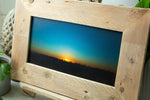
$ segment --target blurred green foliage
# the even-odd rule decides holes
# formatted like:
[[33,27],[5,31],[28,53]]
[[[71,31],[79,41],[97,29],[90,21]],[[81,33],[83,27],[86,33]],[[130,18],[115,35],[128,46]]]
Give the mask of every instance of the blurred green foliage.
[[150,0],[139,0],[139,1],[136,5],[136,7],[145,8],[150,8]]
[[11,78],[11,75],[10,70],[12,70],[12,67],[10,66],[11,65],[3,61],[0,61],[0,84],[1,84],[5,77],[6,76],[10,78]]

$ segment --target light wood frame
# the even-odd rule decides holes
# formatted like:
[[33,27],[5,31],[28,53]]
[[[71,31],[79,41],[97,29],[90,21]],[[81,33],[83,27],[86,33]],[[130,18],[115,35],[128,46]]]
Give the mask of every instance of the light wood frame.
[[[147,46],[148,36],[150,21],[150,10],[146,9],[131,8],[107,5],[104,5],[96,3],[84,2],[74,1],[54,0],[48,1],[50,0],[16,0],[16,10],[14,34],[13,40],[12,63],[13,69],[12,73],[13,79],[15,79],[41,88],[50,91],[72,98],[80,100],[138,100],[138,98],[140,87],[141,78],[145,57]],[[115,87],[84,79],[80,78],[60,72],[49,69],[44,68],[33,64],[27,63],[27,58],[29,37],[31,16],[33,16],[51,19],[69,22],[81,24],[91,26],[123,32],[123,34],[120,53],[118,66],[115,84]]]

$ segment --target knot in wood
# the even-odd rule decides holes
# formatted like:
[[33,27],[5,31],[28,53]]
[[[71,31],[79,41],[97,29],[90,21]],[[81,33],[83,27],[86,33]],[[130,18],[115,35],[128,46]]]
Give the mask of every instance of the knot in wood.
[[113,96],[111,96],[109,100],[115,100],[117,99]]
[[134,63],[134,59],[132,58],[129,59],[129,60],[132,65]]
[[20,34],[22,34],[22,28],[20,31]]
[[46,0],[46,3],[50,4],[52,2],[50,0]]
[[26,74],[28,73],[26,69],[24,67],[23,69],[23,73]]
[[45,78],[51,78],[51,74],[47,72],[44,73]]
[[95,0],[90,0],[91,2],[95,2]]
[[89,96],[85,95],[87,96],[84,96],[84,98],[85,100],[89,100],[90,99]]
[[88,93],[88,91],[84,91],[84,93]]
[[25,22],[25,19],[23,17],[22,22]]
[[33,0],[29,0],[29,3],[33,3],[35,1]]
[[122,87],[120,87],[120,92],[123,93],[124,92],[124,88]]

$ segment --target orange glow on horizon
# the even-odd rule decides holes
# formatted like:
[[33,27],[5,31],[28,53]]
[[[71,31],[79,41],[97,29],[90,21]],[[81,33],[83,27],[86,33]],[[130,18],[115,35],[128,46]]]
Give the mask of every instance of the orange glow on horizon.
[[76,62],[66,57],[62,58],[58,58],[60,59],[67,62],[75,63]]

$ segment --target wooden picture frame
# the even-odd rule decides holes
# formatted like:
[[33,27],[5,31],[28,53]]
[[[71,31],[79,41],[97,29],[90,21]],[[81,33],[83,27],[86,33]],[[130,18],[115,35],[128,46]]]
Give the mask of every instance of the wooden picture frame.
[[[145,57],[147,46],[150,21],[150,10],[146,9],[131,8],[125,7],[106,5],[95,3],[75,1],[67,1],[61,0],[63,1],[55,0],[50,1],[44,0],[17,0],[16,4],[15,27],[13,39],[12,62],[13,69],[12,74],[13,79],[21,81],[34,86],[66,96],[74,99],[83,100],[138,100],[138,94],[139,96],[141,77],[143,68],[145,60]],[[91,26],[107,29],[123,32],[123,34],[120,53],[118,66],[115,84],[115,87],[80,78],[60,72],[49,69],[44,68],[34,64],[27,63],[28,49],[29,40],[30,26],[31,16],[34,16],[44,18],[57,20]]]

